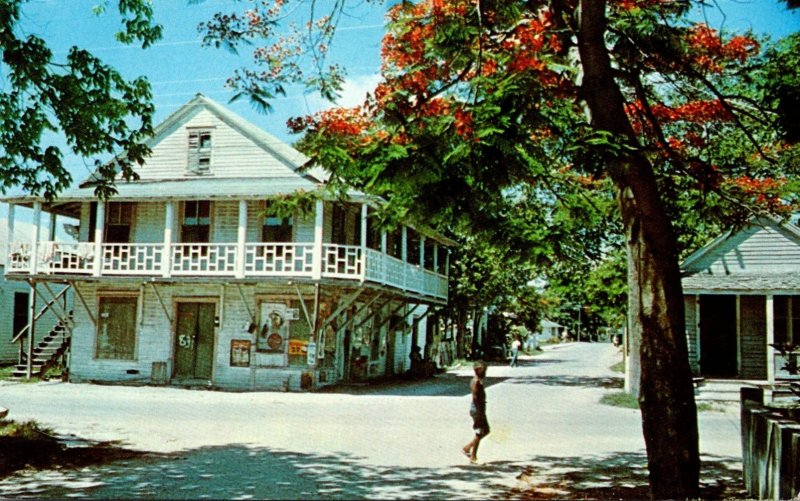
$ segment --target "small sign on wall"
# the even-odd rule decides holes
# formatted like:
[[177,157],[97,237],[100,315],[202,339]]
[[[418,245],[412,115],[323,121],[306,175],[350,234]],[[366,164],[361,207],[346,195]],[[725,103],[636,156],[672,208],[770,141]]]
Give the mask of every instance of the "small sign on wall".
[[250,367],[250,362],[251,346],[252,344],[250,340],[231,340],[230,365],[232,367]]

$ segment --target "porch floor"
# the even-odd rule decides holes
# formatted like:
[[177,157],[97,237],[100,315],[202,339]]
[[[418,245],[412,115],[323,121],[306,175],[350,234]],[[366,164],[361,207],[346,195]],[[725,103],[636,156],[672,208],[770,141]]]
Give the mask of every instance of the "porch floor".
[[738,402],[740,399],[740,388],[746,386],[751,386],[767,384],[767,380],[720,379],[711,379],[705,378],[698,386],[695,390],[695,395],[696,401],[715,402]]

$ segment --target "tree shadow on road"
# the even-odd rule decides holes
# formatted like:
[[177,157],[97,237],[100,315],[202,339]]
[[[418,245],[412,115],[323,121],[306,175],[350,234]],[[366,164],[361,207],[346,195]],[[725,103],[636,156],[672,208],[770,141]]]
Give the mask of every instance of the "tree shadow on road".
[[[452,397],[469,396],[471,374],[459,374],[450,372],[436,375],[435,377],[420,379],[401,379],[377,380],[369,383],[349,385],[343,384],[322,388],[318,393],[340,393],[354,395],[407,396],[433,396],[438,397],[445,396]],[[505,377],[493,377],[489,376],[484,379],[484,384],[486,388],[510,379]]]
[[[563,457],[535,456],[526,461],[500,461],[474,465],[465,464],[433,468],[386,466],[374,465],[359,457],[329,454],[317,455],[235,445],[197,449],[175,454],[128,458],[105,464],[79,468],[21,472],[0,481],[0,497],[20,497],[57,498],[74,497],[126,499],[187,498],[238,499],[295,499],[299,498],[348,499],[642,499],[648,497],[646,459],[643,453],[618,453],[606,456]],[[704,461],[702,499],[718,499],[742,496],[739,463],[736,458],[712,457]]]
[[580,387],[613,389],[622,389],[624,386],[624,381],[622,377],[612,376],[598,377],[562,375],[546,376],[534,376],[522,376],[511,378],[506,382],[514,384],[536,384],[550,386],[559,386]]

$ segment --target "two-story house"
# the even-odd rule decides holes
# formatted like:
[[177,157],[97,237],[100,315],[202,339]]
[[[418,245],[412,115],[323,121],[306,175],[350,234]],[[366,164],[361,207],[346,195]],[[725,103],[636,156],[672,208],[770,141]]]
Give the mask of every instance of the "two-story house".
[[[447,248],[452,242],[426,228],[405,226],[389,233],[378,228],[371,215],[378,201],[353,191],[345,201],[323,195],[327,176],[322,168],[301,169],[309,161],[304,155],[210,99],[199,94],[157,126],[148,144],[153,153],[137,171],[139,180],[117,182],[118,193],[107,202],[96,198],[91,178],[52,202],[29,196],[4,198],[8,204],[32,207],[37,227],[42,211],[79,219],[79,243],[58,243],[40,239],[38,231],[31,239],[10,238],[6,277],[35,284],[56,282],[69,285],[74,298],[69,364],[69,380],[208,386],[229,389],[310,390],[338,382],[359,381],[405,372],[412,344],[426,344],[425,316],[448,301]],[[271,209],[271,200],[299,193],[310,195],[312,209],[281,217]]]

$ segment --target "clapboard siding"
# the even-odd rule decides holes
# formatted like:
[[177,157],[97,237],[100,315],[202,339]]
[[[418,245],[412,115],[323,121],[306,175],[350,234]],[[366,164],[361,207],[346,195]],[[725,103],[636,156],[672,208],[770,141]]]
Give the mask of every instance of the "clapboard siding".
[[143,167],[136,169],[142,179],[173,179],[197,176],[187,172],[188,158],[188,128],[210,128],[212,136],[211,176],[222,177],[284,177],[297,175],[283,160],[255,143],[250,139],[223,121],[215,114],[206,109],[200,108],[189,120],[169,131],[164,138],[152,147],[152,153]]
[[700,272],[709,272],[713,274],[737,274],[792,271],[800,271],[800,243],[794,235],[776,226],[750,226],[720,244],[696,262],[691,264],[686,271],[695,273]]
[[741,371],[740,376],[747,379],[766,379],[767,375],[766,358],[766,320],[765,309],[766,301],[764,296],[740,296],[740,315],[741,321],[740,328],[741,336],[740,343]]
[[699,320],[697,317],[697,297],[693,295],[684,296],[685,318],[685,327],[686,331],[690,366],[693,373],[697,375],[700,371],[699,362],[698,337],[698,330]]

